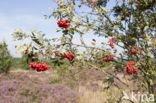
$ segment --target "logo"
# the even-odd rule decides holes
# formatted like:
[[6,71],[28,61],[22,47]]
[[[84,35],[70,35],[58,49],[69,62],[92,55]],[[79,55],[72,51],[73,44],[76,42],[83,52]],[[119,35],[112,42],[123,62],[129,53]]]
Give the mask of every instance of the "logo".
[[124,91],[123,90],[123,95],[122,99],[131,100],[129,101],[138,102],[154,102],[155,101],[154,96],[154,94],[141,94],[140,92],[136,93],[132,92],[131,93],[127,93]]

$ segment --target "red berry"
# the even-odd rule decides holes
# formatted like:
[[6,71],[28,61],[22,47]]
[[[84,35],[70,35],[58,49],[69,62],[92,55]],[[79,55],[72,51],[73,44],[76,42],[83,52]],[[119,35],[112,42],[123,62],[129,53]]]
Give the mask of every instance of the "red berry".
[[143,51],[144,50],[140,50],[137,46],[134,46],[134,49],[138,50],[136,51],[133,50],[131,50],[129,51],[133,54],[139,53],[137,52],[138,51],[139,51],[140,55]]
[[133,54],[137,54],[137,51],[131,50],[129,51]]
[[133,73],[132,69],[127,69],[127,72],[130,76],[130,74],[134,74]]
[[139,69],[135,67],[133,70],[135,72],[139,71],[137,70]]
[[112,41],[116,38],[113,36],[112,37],[109,42],[111,43],[109,44],[112,49],[114,49],[114,42]]
[[56,50],[55,55],[56,56],[61,56],[61,54],[59,54]]
[[[133,61],[129,61],[127,65],[127,73],[129,74],[133,74],[133,72],[137,72],[138,71],[138,67],[137,69],[136,64],[135,66]],[[134,65],[134,66],[133,67],[133,65]]]
[[115,55],[111,54],[103,57],[103,61],[108,62],[112,61],[114,59]]
[[133,47],[137,50],[138,50],[140,49],[136,46]]
[[58,24],[59,27],[65,28],[65,30],[68,30],[68,27],[71,25],[67,22],[70,20],[67,19],[65,20],[58,20],[57,24]]
[[92,3],[92,0],[89,0],[90,3]]
[[67,20],[66,18],[65,23],[68,23],[68,19]]
[[144,50],[139,50],[140,53],[144,52],[142,51]]
[[70,30],[67,28],[65,28],[65,30]]
[[34,69],[38,72],[43,71],[50,69],[50,66],[47,65],[43,62],[39,63],[41,64],[36,64],[35,62],[31,62],[29,66],[30,68]]
[[72,61],[75,57],[75,55],[70,52],[66,52],[68,53],[64,53],[64,55],[68,60]]
[[116,37],[112,36],[112,40],[116,39],[114,38]]

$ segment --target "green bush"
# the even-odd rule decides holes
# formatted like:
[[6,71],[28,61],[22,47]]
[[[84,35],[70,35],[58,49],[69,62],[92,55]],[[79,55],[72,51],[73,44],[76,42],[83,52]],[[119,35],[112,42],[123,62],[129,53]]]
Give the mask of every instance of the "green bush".
[[19,64],[21,68],[29,70],[29,68],[30,70],[29,65],[31,61],[30,62],[28,54],[23,54],[21,58],[20,59]]
[[0,73],[8,73],[10,69],[12,62],[12,58],[7,48],[7,44],[4,42],[2,43],[0,43]]
[[30,68],[29,69],[29,65],[31,62],[35,62],[39,60],[35,57],[36,55],[32,53],[34,52],[26,53],[29,51],[25,51],[22,55],[22,56],[19,60],[19,67],[23,69],[29,70]]
[[15,68],[20,68],[20,59],[22,58],[16,57],[14,59],[13,57],[12,63],[12,67]]

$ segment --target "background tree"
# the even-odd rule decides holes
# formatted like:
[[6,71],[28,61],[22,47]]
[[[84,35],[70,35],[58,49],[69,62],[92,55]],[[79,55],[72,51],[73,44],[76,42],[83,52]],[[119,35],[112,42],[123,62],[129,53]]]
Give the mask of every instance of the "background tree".
[[8,73],[10,69],[12,62],[12,58],[7,48],[7,44],[4,42],[2,43],[0,43],[0,73]]

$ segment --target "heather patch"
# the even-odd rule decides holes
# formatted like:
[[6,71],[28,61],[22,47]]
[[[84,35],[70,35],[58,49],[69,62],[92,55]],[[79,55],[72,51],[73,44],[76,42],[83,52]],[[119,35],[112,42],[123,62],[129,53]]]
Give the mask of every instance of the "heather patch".
[[76,103],[76,95],[77,95],[75,91],[73,90],[72,90],[65,85],[61,84],[55,84],[57,83],[51,84],[50,84],[46,81],[41,81],[38,73],[38,79],[34,78],[29,78],[28,73],[27,73],[22,76],[22,74],[20,73],[16,73],[13,75],[14,74],[9,74],[10,76],[1,75],[0,90],[0,103]]

